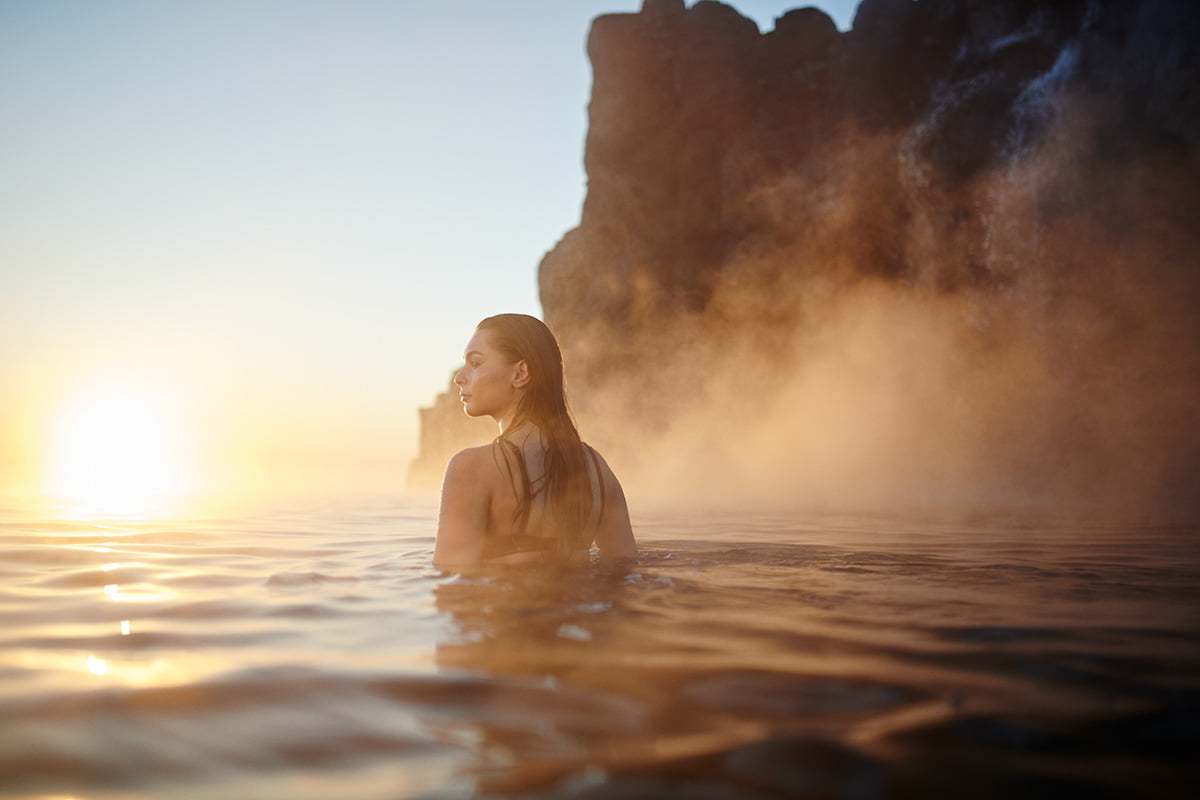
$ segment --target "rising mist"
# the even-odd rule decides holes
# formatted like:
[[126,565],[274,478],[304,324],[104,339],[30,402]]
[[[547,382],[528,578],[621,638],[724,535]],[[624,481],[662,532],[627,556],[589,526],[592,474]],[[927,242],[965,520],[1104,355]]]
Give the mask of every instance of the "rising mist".
[[580,224],[547,255],[539,272],[546,319],[563,341],[572,398],[585,437],[600,447],[637,492],[721,505],[962,506],[1128,513],[1159,518],[1194,514],[1200,464],[1199,247],[1200,101],[1196,94],[1198,13],[1193,5],[1160,2],[974,3],[965,0],[867,1],[846,35],[813,8],[788,13],[769,34],[719,3],[649,2],[640,14],[599,17],[588,41],[595,74],[587,149],[589,192]]

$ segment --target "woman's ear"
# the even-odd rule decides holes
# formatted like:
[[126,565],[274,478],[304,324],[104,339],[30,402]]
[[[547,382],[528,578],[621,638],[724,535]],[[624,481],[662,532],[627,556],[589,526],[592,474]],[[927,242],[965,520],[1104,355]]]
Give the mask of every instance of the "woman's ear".
[[520,360],[515,364],[512,382],[515,388],[524,388],[528,383],[530,379],[530,373],[526,360]]

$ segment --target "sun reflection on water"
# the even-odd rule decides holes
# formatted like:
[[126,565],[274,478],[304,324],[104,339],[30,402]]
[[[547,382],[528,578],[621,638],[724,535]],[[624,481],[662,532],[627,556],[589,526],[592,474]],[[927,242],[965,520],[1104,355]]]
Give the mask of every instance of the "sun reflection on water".
[[88,671],[97,676],[105,676],[108,670],[108,664],[107,660],[97,657],[93,654],[89,654],[87,658],[87,667]]

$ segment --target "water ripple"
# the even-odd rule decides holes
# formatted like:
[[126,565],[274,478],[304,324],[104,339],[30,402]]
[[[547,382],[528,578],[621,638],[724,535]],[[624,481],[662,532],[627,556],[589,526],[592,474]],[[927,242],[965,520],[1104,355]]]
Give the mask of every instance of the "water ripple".
[[832,517],[658,515],[638,523],[642,559],[629,573],[584,572],[542,577],[507,568],[464,579],[432,569],[434,510],[369,509],[164,521],[58,522],[0,514],[0,730],[0,796],[174,797],[637,797],[966,796],[983,781],[991,795],[1186,796],[1191,757],[1200,745],[1200,556],[1193,531],[1062,525],[1046,521]]

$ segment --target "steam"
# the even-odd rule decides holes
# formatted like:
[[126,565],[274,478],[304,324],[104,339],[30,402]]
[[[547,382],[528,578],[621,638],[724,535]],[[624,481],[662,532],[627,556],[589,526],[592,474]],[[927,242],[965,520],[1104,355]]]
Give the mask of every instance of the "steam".
[[[945,179],[926,157],[942,113],[972,87],[950,87],[926,125],[900,132],[853,135],[831,149],[822,175],[783,173],[745,193],[735,213],[779,223],[768,233],[747,239],[716,277],[711,299],[703,310],[641,315],[628,339],[595,324],[567,337],[568,378],[583,388],[573,396],[584,436],[605,451],[633,493],[670,500],[716,505],[871,507],[982,506],[1175,518],[1197,514],[1196,480],[1200,475],[1200,312],[1193,210],[1200,207],[1200,191],[1172,155],[1151,152],[1110,164],[1094,151],[1096,121],[1087,100],[1064,95],[1063,84],[1078,55],[1070,49],[1022,95],[1020,127],[1009,134],[1007,159],[965,181]],[[644,308],[677,308],[667,290],[641,285],[637,302]],[[957,218],[945,209],[970,209]]]

